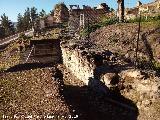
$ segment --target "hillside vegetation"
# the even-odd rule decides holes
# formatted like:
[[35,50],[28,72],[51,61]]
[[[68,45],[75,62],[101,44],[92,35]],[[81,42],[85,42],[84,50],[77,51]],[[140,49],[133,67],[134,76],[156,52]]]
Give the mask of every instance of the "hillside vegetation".
[[[100,28],[90,34],[91,41],[97,45],[101,48],[110,50],[113,52],[131,59],[135,58],[136,43],[138,36],[138,23],[118,23],[120,24],[111,25],[103,27]],[[141,25],[140,37],[139,44],[138,55],[140,60],[146,61],[150,58],[152,58],[156,61],[156,65],[159,66],[160,58],[160,34],[160,20],[158,21],[146,22],[142,22]]]

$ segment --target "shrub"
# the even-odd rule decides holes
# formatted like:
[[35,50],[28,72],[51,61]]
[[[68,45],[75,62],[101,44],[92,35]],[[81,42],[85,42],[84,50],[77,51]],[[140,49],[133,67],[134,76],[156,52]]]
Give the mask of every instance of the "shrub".
[[115,17],[113,18],[111,18],[107,19],[100,23],[102,27],[105,26],[114,24],[118,23],[118,19]]
[[113,18],[105,18],[107,19],[103,18],[101,21],[101,22],[94,24],[93,24],[89,26],[88,26],[82,30],[80,34],[83,36],[86,36],[92,32],[94,32],[98,29],[105,26],[114,24],[118,23],[118,19],[115,17]]
[[153,61],[154,68],[158,71],[160,71],[160,63],[156,61]]
[[27,36],[23,33],[22,32],[19,36],[20,39],[25,40],[30,40],[32,38],[28,36]]
[[[145,17],[147,16],[141,16],[141,22],[150,22],[160,20],[160,15],[156,15],[158,16],[151,16]],[[132,23],[139,22],[139,17],[136,17],[136,18],[125,21],[128,23]]]

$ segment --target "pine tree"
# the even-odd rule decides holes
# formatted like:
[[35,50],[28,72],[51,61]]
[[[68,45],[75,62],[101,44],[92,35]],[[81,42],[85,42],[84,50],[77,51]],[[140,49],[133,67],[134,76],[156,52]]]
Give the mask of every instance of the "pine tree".
[[8,18],[5,14],[5,12],[1,17],[2,21],[1,22],[1,26],[4,28],[5,32],[5,36],[8,36],[15,33],[15,29],[13,24]]
[[41,18],[44,18],[46,16],[46,12],[42,9],[42,10],[39,14],[40,19]]
[[[17,30],[18,32],[25,31],[32,28],[36,23],[36,22],[39,18],[39,16],[37,12],[37,8],[33,7],[31,8],[27,8],[24,13],[23,16],[20,14],[18,14],[17,19],[18,23],[17,24]],[[43,9],[41,15],[45,15],[46,14],[44,10]]]
[[31,20],[31,24],[33,28],[35,22],[38,17],[37,8],[33,7],[32,7],[30,11]]
[[24,20],[22,15],[19,13],[17,19],[18,23],[17,21],[17,31],[20,32],[24,31],[24,25],[23,20]]
[[26,30],[31,29],[32,25],[31,26],[31,22],[30,9],[28,7],[25,11],[23,18],[23,24],[24,30]]
[[4,28],[0,26],[0,39],[5,37],[5,29]]

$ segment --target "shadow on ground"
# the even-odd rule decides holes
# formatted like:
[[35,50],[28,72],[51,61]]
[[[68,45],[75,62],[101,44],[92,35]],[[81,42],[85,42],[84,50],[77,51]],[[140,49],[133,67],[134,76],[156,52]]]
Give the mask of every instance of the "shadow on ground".
[[[64,84],[63,82],[63,74],[59,72],[57,72],[57,73],[54,77],[61,79],[62,81],[61,81],[63,85],[63,90],[61,90],[61,94],[64,96],[64,100],[70,107],[70,111],[73,115],[71,116],[75,117],[77,114],[78,116],[77,120],[137,120],[137,117],[139,113],[138,110],[137,106],[130,100],[125,98],[116,91],[117,92],[108,90],[110,89],[104,88],[102,89],[106,89],[107,93],[103,94],[103,92],[101,91],[97,92],[97,90],[95,84],[95,79],[91,79],[90,77],[89,86],[81,86],[83,87],[78,86],[74,86],[71,84]],[[101,82],[97,83],[100,84],[104,87],[102,83]]]
[[34,69],[47,67],[51,67],[55,64],[51,63],[26,63],[24,64],[19,64],[12,67],[7,70],[6,72],[16,72],[25,70],[29,70]]
[[[114,99],[118,103],[110,101],[110,97],[106,95],[100,95],[100,94],[88,89],[88,87],[87,86],[83,87],[73,86],[69,85],[65,85],[64,88],[64,92],[62,93],[64,97],[67,104],[70,105],[71,105],[70,108],[71,110],[75,110],[75,112],[70,111],[74,114],[73,116],[79,115],[78,116],[78,120],[137,120],[138,112],[137,106],[133,104],[132,101],[129,100],[121,97],[122,98],[116,97],[118,98]],[[129,106],[134,109],[130,109],[121,105],[122,104],[128,106]],[[116,104],[119,103],[121,104]],[[109,101],[108,99],[109,97]]]

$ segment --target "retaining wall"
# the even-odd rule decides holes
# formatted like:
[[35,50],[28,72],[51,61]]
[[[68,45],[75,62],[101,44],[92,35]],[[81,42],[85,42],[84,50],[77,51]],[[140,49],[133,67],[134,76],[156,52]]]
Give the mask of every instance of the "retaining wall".
[[35,60],[33,61],[38,61],[42,63],[61,63],[62,59],[60,44],[60,40],[58,39],[46,39],[42,40],[31,40],[31,46],[35,45],[34,46],[34,48],[31,56],[30,61],[33,59]]

